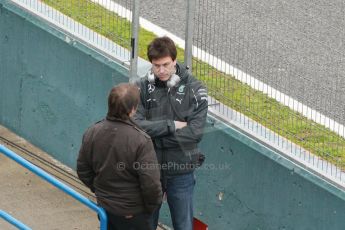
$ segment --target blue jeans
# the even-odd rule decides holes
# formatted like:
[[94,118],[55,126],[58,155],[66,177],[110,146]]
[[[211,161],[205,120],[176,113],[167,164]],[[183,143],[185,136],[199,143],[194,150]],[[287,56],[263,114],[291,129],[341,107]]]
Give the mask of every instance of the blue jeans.
[[142,213],[134,215],[133,217],[128,219],[123,216],[118,216],[106,211],[108,220],[108,224],[107,229],[110,230],[124,230],[122,229],[129,230],[153,230],[150,220],[151,219],[151,215]]
[[[163,192],[166,192],[167,200],[169,207],[174,230],[193,230],[193,192],[195,184],[195,180],[194,173],[189,173],[187,174],[171,176],[166,176],[166,181],[162,183]],[[160,207],[153,213],[153,224],[155,230],[158,224],[159,214]]]

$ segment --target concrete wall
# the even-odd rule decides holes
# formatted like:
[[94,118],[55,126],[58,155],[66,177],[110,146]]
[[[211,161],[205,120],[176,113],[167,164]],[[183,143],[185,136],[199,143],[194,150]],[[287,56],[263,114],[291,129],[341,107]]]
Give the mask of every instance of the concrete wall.
[[[5,4],[0,10],[0,123],[4,125],[43,149],[64,163],[74,168],[82,133],[91,123],[104,117],[106,109],[106,96],[112,85],[127,81],[125,69],[101,56],[79,42],[66,42],[66,35],[54,29],[10,4]],[[345,197],[344,192],[279,155],[238,130],[223,123],[209,116],[208,125],[201,147],[207,157],[205,164],[196,172],[197,182],[195,193],[195,216],[208,223],[211,230],[278,229],[282,230],[295,229],[322,229],[345,230]],[[169,215],[165,204],[160,220],[169,223]]]
[[312,174],[236,129],[225,124],[209,116],[209,124],[202,142],[202,150],[207,154],[207,160],[204,166],[197,171],[197,179],[195,206],[196,204],[195,216],[210,224],[210,229],[241,230],[253,229],[258,230],[294,230],[322,230],[327,229],[338,230],[345,229],[345,192],[335,187],[319,177]]

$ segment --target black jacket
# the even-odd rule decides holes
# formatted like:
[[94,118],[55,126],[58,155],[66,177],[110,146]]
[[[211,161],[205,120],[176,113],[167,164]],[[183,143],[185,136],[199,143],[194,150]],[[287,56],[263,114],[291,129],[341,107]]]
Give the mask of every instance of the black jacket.
[[108,211],[116,215],[133,215],[141,213],[151,213],[160,205],[162,198],[162,193],[160,181],[160,172],[157,166],[157,161],[151,139],[145,132],[136,127],[134,123],[113,118],[108,118],[93,125],[85,132],[77,161],[77,172],[80,180],[94,192],[97,198],[97,202]]
[[[208,105],[206,88],[188,72],[187,68],[177,62],[176,73],[181,79],[177,85],[169,89],[165,83],[156,78],[154,82],[150,82],[147,77],[142,78],[138,83],[141,91],[141,103],[139,104],[137,112],[134,118],[137,124],[143,128],[152,138],[155,148],[158,160],[167,175],[183,174],[193,171],[197,162],[199,151],[197,145],[201,140],[203,134],[203,130],[206,120]],[[175,130],[174,120],[187,122],[187,126],[176,131]]]

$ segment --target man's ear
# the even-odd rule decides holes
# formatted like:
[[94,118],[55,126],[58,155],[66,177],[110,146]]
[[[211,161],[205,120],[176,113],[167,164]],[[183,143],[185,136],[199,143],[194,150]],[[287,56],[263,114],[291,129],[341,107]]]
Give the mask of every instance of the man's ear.
[[137,108],[138,107],[133,107],[130,113],[129,112],[129,117],[133,117],[131,116],[135,115]]

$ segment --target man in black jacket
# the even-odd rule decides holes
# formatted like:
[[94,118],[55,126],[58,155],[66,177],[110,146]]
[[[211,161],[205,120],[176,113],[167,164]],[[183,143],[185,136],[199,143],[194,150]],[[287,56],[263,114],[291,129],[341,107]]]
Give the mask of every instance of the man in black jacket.
[[[177,51],[174,43],[169,37],[161,37],[153,40],[148,47],[148,57],[153,66],[148,74],[138,82],[140,89],[140,96],[141,102],[138,107],[137,112],[134,116],[135,121],[150,135],[153,141],[159,163],[161,166],[161,179],[163,192],[167,195],[167,199],[172,219],[173,226],[175,230],[193,230],[193,191],[195,183],[193,170],[201,163],[201,155],[197,145],[201,140],[206,119],[208,106],[206,88],[190,74],[187,68],[176,61]],[[157,210],[153,222],[154,228],[158,225],[159,210]]]
[[77,161],[77,173],[82,182],[92,190],[96,195],[98,204],[106,210],[108,218],[108,229],[113,230],[154,230],[150,221],[153,211],[158,208],[162,200],[162,194],[158,164],[152,142],[150,137],[133,123],[130,118],[135,113],[139,100],[139,92],[137,87],[127,84],[120,84],[112,89],[108,98],[108,113],[105,119],[94,124],[85,132]]

